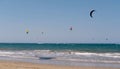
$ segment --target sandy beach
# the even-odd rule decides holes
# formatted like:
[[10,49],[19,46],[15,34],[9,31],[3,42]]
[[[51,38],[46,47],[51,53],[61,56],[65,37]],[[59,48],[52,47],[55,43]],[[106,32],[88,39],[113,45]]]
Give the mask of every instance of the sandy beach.
[[21,62],[9,61],[0,61],[0,69],[119,69],[117,68],[113,68],[99,67],[90,67],[76,66],[65,66],[55,65],[41,64],[29,63],[25,62]]

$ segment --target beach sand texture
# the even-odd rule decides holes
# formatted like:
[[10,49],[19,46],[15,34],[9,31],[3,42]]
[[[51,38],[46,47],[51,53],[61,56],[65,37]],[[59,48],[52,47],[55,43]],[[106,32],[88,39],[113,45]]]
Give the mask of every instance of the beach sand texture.
[[42,64],[28,63],[24,62],[20,62],[6,61],[0,61],[0,69],[118,69],[116,68],[108,68],[102,67],[104,68],[96,67],[87,67],[77,66],[79,67],[75,66],[66,66],[54,65]]

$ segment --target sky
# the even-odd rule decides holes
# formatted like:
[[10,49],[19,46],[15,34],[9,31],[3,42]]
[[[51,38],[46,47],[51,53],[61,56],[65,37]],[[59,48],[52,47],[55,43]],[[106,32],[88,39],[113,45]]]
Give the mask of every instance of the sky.
[[[120,1],[118,0],[0,0],[0,42],[7,42],[26,43],[120,43],[120,18]],[[93,14],[93,18],[90,17],[89,14],[92,9],[96,10]],[[25,34],[27,33],[25,31],[28,29],[29,30],[29,34]],[[73,29],[71,32],[69,29],[71,26]]]

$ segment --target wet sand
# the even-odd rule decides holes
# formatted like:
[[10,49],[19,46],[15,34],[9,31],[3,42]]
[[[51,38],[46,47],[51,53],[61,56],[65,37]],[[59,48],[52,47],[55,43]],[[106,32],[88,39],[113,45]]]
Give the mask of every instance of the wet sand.
[[23,62],[9,61],[0,61],[0,69],[120,69],[118,68],[113,68],[99,67],[92,67],[78,66],[65,66],[57,65],[43,64],[39,64],[31,63]]

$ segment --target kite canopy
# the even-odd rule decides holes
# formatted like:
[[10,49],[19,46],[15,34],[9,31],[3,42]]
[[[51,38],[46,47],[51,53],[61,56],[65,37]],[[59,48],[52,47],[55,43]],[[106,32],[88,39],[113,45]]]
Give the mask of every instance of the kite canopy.
[[26,30],[26,34],[30,33],[29,32],[29,30]]
[[105,39],[108,40],[108,38]]
[[95,10],[92,10],[90,13],[90,17],[93,18],[93,12],[95,12]]
[[70,27],[71,32],[72,31],[72,27]]
[[41,34],[44,34],[44,32],[41,32]]

